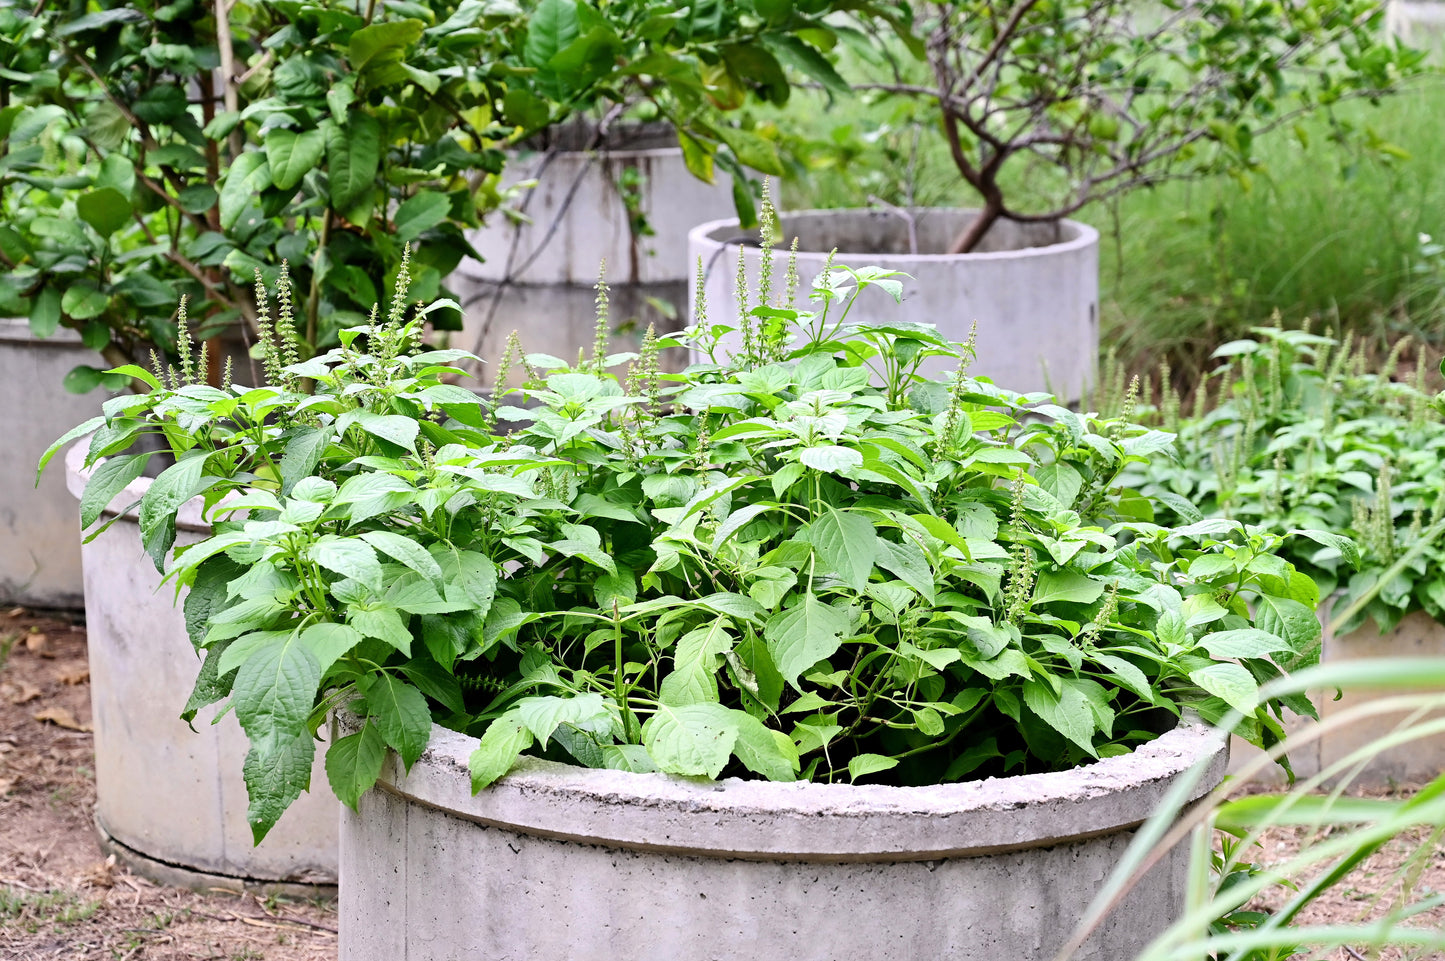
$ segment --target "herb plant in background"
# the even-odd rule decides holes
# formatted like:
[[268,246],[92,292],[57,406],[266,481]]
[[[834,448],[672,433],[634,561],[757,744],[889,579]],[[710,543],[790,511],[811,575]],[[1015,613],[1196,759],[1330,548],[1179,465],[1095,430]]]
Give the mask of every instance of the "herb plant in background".
[[[258,840],[307,785],[316,732],[330,710],[346,705],[359,726],[328,749],[327,770],[334,791],[350,805],[375,781],[388,746],[410,765],[427,745],[432,721],[482,738],[471,765],[476,789],[504,775],[523,752],[588,766],[689,775],[929,784],[987,775],[1058,769],[1125,752],[1157,735],[1188,705],[1210,719],[1238,710],[1241,734],[1262,745],[1278,739],[1282,707],[1310,713],[1306,699],[1260,700],[1258,686],[1293,665],[1317,640],[1315,583],[1278,555],[1283,536],[1220,519],[1171,528],[1152,523],[1153,501],[1120,485],[1120,474],[1169,447],[1170,434],[1070,411],[963,374],[935,383],[916,374],[926,357],[969,358],[926,325],[849,325],[847,312],[857,296],[899,296],[900,282],[886,270],[833,267],[815,281],[804,309],[793,306],[795,279],[764,276],[751,309],[727,323],[703,323],[683,339],[710,359],[674,376],[658,374],[658,352],[672,342],[649,336],[639,355],[607,355],[605,289],[600,290],[597,347],[574,367],[539,354],[517,359],[529,381],[492,407],[444,380],[464,352],[416,350],[421,316],[407,316],[405,270],[388,316],[341,331],[339,347],[299,364],[270,350],[267,387],[176,383],[128,366],[150,391],[109,401],[104,413],[55,445],[92,430],[83,520],[89,525],[150,457],[135,442],[160,433],[176,457],[138,505],[144,544],[160,568],[171,554],[177,509],[201,496],[215,533],[175,553],[165,572],[184,592],[188,627],[205,664],[185,716],[225,698],[252,742],[245,768]],[[734,334],[743,348],[729,357],[717,345]]]
[[[786,66],[840,88],[821,50],[835,41],[838,13],[903,23],[887,0],[786,4],[766,2],[679,4],[646,0],[593,4],[570,0],[437,0],[336,5],[305,0],[258,4],[179,2],[21,3],[0,1],[0,312],[27,316],[40,337],[66,325],[117,366],[155,346],[174,360],[178,348],[174,307],[184,294],[201,340],[239,323],[249,344],[261,339],[248,289],[257,266],[274,286],[283,259],[298,286],[298,334],[303,354],[337,345],[340,330],[365,322],[369,307],[388,296],[406,243],[419,244],[411,266],[413,293],[428,302],[444,294],[443,279],[471,249],[463,235],[499,205],[504,149],[578,113],[662,117],[675,123],[691,170],[709,180],[718,165],[734,175],[739,205],[753,218],[746,168],[780,173],[774,145],[728,116],[751,97],[781,104],[791,90]],[[100,370],[78,367],[67,384],[82,391],[100,383]],[[448,307],[428,315],[434,327],[456,327],[460,312]]]
[[1376,372],[1351,334],[1342,340],[1305,332],[1256,327],[1253,338],[1226,344],[1215,353],[1227,361],[1198,390],[1193,417],[1180,417],[1178,399],[1166,391],[1160,414],[1165,428],[1178,433],[1177,459],[1158,459],[1149,466],[1143,490],[1166,509],[1159,517],[1165,524],[1221,515],[1272,530],[1304,529],[1305,536],[1287,542],[1283,555],[1316,581],[1323,596],[1339,591],[1335,614],[1350,613],[1336,628],[1348,632],[1369,618],[1384,632],[1413,610],[1425,610],[1437,619],[1445,617],[1445,523],[1445,489],[1441,485],[1445,434],[1425,386],[1426,354],[1414,355],[1402,340]]

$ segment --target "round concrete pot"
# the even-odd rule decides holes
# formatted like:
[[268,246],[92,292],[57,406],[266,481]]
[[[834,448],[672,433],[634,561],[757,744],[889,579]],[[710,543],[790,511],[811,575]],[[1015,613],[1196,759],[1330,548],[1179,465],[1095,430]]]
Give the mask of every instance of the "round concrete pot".
[[[310,793],[303,793],[259,846],[254,846],[246,817],[248,800],[241,773],[249,743],[232,714],[212,725],[217,708],[204,709],[194,722],[195,732],[179,719],[200,667],[170,584],[161,587],[159,573],[142,549],[136,516],[128,512],[81,550],[84,573],[97,795],[95,818],[103,847],[117,854],[135,872],[167,884],[202,889],[217,886],[295,893],[310,896],[333,893],[336,880],[338,803],[328,788],[322,761],[325,745],[318,745]],[[196,500],[181,507],[177,544],[195,543],[210,532]],[[84,440],[68,451],[66,465],[70,491],[78,497],[84,489]],[[150,481],[143,477],[114,499],[111,511],[127,507],[144,495]]]
[[[866,291],[851,308],[850,321],[905,321],[935,324],[947,338],[963,342],[977,322],[977,359],[970,372],[1020,392],[1046,390],[1070,400],[1079,398],[1093,381],[1098,349],[1098,231],[1071,219],[1051,224],[1024,224],[1001,220],[989,231],[977,252],[955,255],[941,253],[972,219],[975,211],[953,208],[919,208],[906,212],[869,209],[813,210],[781,215],[782,243],[773,251],[774,291],[781,288],[793,237],[799,238],[798,271],[804,289],[820,271],[830,252],[836,248],[835,262],[853,267],[874,265],[906,272],[901,307],[881,290]],[[730,323],[737,314],[735,288],[737,258],[742,251],[751,287],[755,291],[763,254],[756,244],[756,231],[741,231],[735,219],[697,225],[688,235],[688,260],[704,265],[707,318]],[[941,362],[923,371],[937,375],[951,366]],[[697,319],[696,293],[692,294],[689,317]]]
[[[725,216],[733,207],[725,176],[710,186],[688,173],[674,135],[667,132],[596,151],[562,150],[519,155],[507,164],[507,184],[536,180],[526,204],[527,223],[510,223],[501,218],[467,236],[484,260],[464,259],[447,281],[465,307],[464,330],[452,340],[495,365],[511,332],[516,329],[527,352],[542,352],[570,361],[594,343],[594,289],[603,260],[611,291],[614,352],[636,348],[649,322],[664,330],[680,327],[691,272],[685,254],[688,229],[701,218]],[[645,216],[653,234],[639,237],[630,227],[632,213],[617,184],[625,179],[635,181],[634,208]],[[654,303],[670,304],[678,310],[675,320],[661,313]]]
[[[1319,615],[1324,627],[1320,653],[1320,663],[1337,664],[1387,658],[1445,658],[1445,626],[1423,611],[1416,611],[1403,618],[1391,631],[1382,634],[1371,620],[1347,633],[1336,635],[1328,626],[1334,604],[1328,602],[1320,606]],[[1348,768],[1353,788],[1391,789],[1401,785],[1423,785],[1445,772],[1445,735],[1418,738],[1400,746],[1374,751],[1358,771]],[[1297,777],[1312,777],[1392,732],[1409,714],[1408,710],[1367,716],[1302,743],[1289,752],[1290,763]],[[1364,689],[1349,690],[1336,701],[1334,689],[1309,692],[1323,721],[1367,702],[1407,691],[1376,692]],[[1230,770],[1237,771],[1258,755],[1258,749],[1234,738]],[[1285,783],[1285,774],[1275,765],[1263,770],[1257,779],[1267,783]],[[1303,730],[1314,722],[1292,717],[1286,728],[1292,733]],[[1325,780],[1331,785],[1339,780],[1339,774]]]
[[[923,788],[773,783],[732,779],[716,783],[580,768],[532,759],[477,796],[471,793],[467,762],[478,741],[434,726],[430,748],[408,773],[391,757],[377,786],[341,817],[340,961],[431,961],[479,957],[508,961],[547,958],[626,958],[632,961],[747,961],[776,957],[810,961],[947,958],[951,960],[1047,958],[1063,944],[1140,824],[1183,772],[1199,760],[1209,767],[1198,794],[1219,783],[1227,759],[1223,740],[1194,721],[1181,725],[1133,753],[1070,771]],[[1188,855],[1178,850],[1163,860],[1092,938],[1079,958],[1129,959],[1169,923],[1183,904]]]
[[62,328],[49,338],[34,337],[25,319],[0,318],[0,431],[5,438],[5,455],[0,457],[0,599],[0,604],[53,608],[80,608],[84,601],[75,499],[68,493],[63,472],[52,466],[36,486],[35,467],[42,453],[67,430],[99,412],[101,402],[110,395],[101,389],[81,396],[64,390],[61,380],[78,364],[103,365],[99,355],[83,346],[77,333]]

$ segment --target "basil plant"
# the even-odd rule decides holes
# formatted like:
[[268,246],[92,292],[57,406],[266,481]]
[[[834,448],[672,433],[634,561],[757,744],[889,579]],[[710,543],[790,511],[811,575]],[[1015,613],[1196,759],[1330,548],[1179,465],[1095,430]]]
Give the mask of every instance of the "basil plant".
[[[114,400],[52,447],[89,433],[84,523],[95,526],[108,502],[158,456],[140,444],[159,436],[174,457],[137,504],[144,547],[179,593],[202,670],[183,717],[224,700],[251,740],[244,770],[258,842],[308,783],[319,729],[343,705],[356,721],[326,752],[330,787],[350,806],[378,777],[388,747],[409,767],[425,751],[434,723],[479,737],[471,774],[479,791],[527,755],[585,766],[688,776],[914,785],[1065,768],[1128,752],[1170,727],[1186,707],[1211,720],[1239,710],[1238,734],[1262,746],[1280,738],[1282,710],[1313,714],[1305,697],[1261,700],[1259,685],[1300,664],[1317,639],[1315,583],[1279,555],[1283,536],[1219,518],[1170,528],[1154,522],[1150,499],[1119,484],[1128,467],[1166,454],[1173,435],[1061,407],[1045,394],[1022,395],[965,372],[972,347],[946,342],[931,325],[850,323],[855,298],[901,296],[896,272],[829,266],[797,303],[797,278],[764,276],[736,319],[704,321],[672,339],[649,335],[638,354],[608,354],[605,288],[600,289],[596,348],[573,365],[544,355],[508,356],[526,385],[485,398],[454,383],[464,351],[418,349],[425,310],[408,311],[404,270],[390,312],[341,331],[337,348],[301,363],[288,361],[289,324],[268,331],[267,384],[206,386],[190,371],[117,370],[149,388]],[[192,546],[174,547],[176,511],[199,497],[213,533]],[[660,371],[660,351],[685,345],[698,360],[679,375]],[[920,372],[941,359],[959,368],[941,380]]]

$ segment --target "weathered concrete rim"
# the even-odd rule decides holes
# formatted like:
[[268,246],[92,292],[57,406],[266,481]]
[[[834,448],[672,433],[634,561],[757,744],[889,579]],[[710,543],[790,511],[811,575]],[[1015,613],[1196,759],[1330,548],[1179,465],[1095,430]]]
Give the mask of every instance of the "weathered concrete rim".
[[[1062,219],[1058,224],[1071,238],[1057,243],[1016,249],[956,254],[898,253],[838,249],[836,256],[838,262],[852,266],[870,265],[903,268],[910,264],[946,264],[1043,258],[1062,255],[1097,246],[1100,236],[1096,228],[1072,219]],[[689,244],[704,248],[738,248],[736,236],[742,229],[736,217],[702,223],[688,233]],[[891,220],[898,218],[892,211],[871,208],[834,208],[779,212],[785,234],[789,222],[804,220],[824,220],[841,218]],[[915,207],[908,210],[913,215],[955,216],[976,213],[974,209],[943,207]],[[826,250],[799,249],[800,261],[821,263],[831,252]],[[774,257],[787,257],[786,248],[780,247],[774,249]]]
[[32,331],[28,320],[24,318],[0,317],[0,342],[15,345],[25,345],[29,344],[59,348],[83,348],[79,334],[70,328],[60,327],[49,337],[40,337]]
[[306,900],[336,900],[339,886],[333,882],[309,882],[252,878],[212,873],[154,858],[127,845],[110,834],[97,813],[93,821],[101,854],[112,855],[132,873],[166,886],[202,892],[221,890],[264,896],[274,895]]
[[[68,490],[79,500],[94,469],[83,467],[90,440],[88,435],[76,441],[65,454],[65,465]],[[133,481],[117,494],[102,512],[103,517],[112,518],[123,514],[127,521],[139,523],[137,511],[127,509],[146,495],[152,482],[152,478],[140,477]],[[209,535],[212,531],[211,524],[203,517],[203,500],[197,497],[182,505],[177,516],[177,529]]]
[[1195,717],[1188,717],[1171,730],[1128,755],[1108,758],[1074,770],[916,788],[727,780],[711,783],[661,775],[590,769],[527,758],[514,771],[477,795],[471,793],[468,760],[479,740],[434,725],[429,748],[408,772],[390,755],[376,787],[412,802],[481,824],[536,836],[611,847],[717,858],[827,862],[911,861],[976,856],[1078,840],[1135,828],[1151,815],[1177,778],[1198,763],[1208,769],[1187,800],[1200,798],[1222,778],[1228,754],[1224,737]]

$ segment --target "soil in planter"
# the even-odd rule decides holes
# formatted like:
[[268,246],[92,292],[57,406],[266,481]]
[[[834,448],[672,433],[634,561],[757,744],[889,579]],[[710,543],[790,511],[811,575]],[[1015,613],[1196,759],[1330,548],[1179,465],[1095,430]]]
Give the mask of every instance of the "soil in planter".
[[85,630],[73,617],[39,615],[19,609],[0,612],[0,958],[67,961],[202,961],[332,961],[336,956],[334,905],[245,896],[219,891],[201,894],[157,886],[102,858],[97,847],[92,819],[95,795]]

